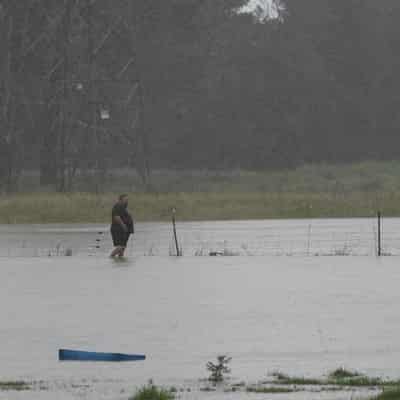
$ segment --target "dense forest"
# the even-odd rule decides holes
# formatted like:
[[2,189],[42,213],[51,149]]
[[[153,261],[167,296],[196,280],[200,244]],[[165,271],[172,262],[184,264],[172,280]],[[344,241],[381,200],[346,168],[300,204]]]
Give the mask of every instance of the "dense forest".
[[288,168],[308,163],[392,159],[397,158],[400,144],[400,76],[400,4],[398,0],[276,0],[269,10],[255,7],[252,12],[243,12],[246,0],[0,0],[0,185],[12,190],[23,170],[38,170],[42,185],[55,185],[59,191],[69,190],[76,175],[95,170],[100,174],[112,168],[134,167],[146,182],[153,169],[225,169],[238,168],[254,170]]

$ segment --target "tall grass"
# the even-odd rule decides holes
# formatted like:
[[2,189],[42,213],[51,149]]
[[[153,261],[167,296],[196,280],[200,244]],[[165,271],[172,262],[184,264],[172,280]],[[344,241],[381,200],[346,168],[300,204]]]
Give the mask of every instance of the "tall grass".
[[[136,220],[147,221],[156,221],[169,220],[171,207],[177,207],[177,220],[217,220],[240,219],[287,218],[346,217],[365,217],[374,215],[377,209],[383,210],[385,216],[395,216],[400,215],[400,192],[396,193],[369,194],[363,193],[351,193],[339,195],[328,193],[266,193],[262,192],[236,193],[223,193],[130,193],[130,207]],[[111,208],[116,199],[116,195],[112,193],[97,194],[83,193],[62,194],[52,193],[33,193],[0,196],[0,223],[6,224],[23,223],[103,223],[109,221]]]
[[150,192],[146,192],[136,173],[131,170],[112,170],[99,187],[98,181],[89,176],[78,176],[73,194],[45,193],[39,185],[38,173],[30,173],[21,179],[19,195],[0,195],[0,223],[103,222],[109,221],[110,209],[118,193],[130,191],[131,207],[137,220],[165,220],[170,218],[170,207],[176,207],[178,212],[177,217],[181,220],[208,220],[278,218],[349,217],[373,216],[379,208],[387,216],[400,216],[400,160],[391,162],[366,162],[347,165],[308,165],[292,170],[255,172],[238,170],[228,171],[153,171]]

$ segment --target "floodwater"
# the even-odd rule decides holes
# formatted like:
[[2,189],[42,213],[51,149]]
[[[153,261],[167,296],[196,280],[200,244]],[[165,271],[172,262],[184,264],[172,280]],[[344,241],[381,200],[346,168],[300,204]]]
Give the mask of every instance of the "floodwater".
[[[365,256],[376,256],[378,232],[376,219],[322,219],[320,220],[278,220],[190,222],[178,223],[177,228],[179,245],[185,256],[208,256],[212,251],[228,255],[255,256],[334,256],[342,255]],[[61,256],[69,252],[74,256],[97,256],[102,257],[110,251],[111,241],[108,226],[102,225],[0,225],[0,257],[30,257]],[[138,223],[136,227],[135,239],[130,241],[127,252],[128,256],[168,256],[176,253],[171,223]],[[383,219],[382,228],[382,251],[388,255],[400,255],[400,218]]]
[[[190,399],[254,398],[259,399],[326,399],[351,398],[355,394],[329,393],[303,393],[276,395],[227,394],[223,392],[205,393],[196,390],[205,384],[198,380],[208,376],[204,365],[221,353],[232,356],[232,382],[256,382],[267,377],[268,372],[279,370],[292,375],[319,377],[340,366],[359,370],[371,376],[400,378],[400,312],[400,271],[397,256],[376,258],[373,239],[374,220],[321,220],[303,221],[211,222],[178,224],[178,234],[184,257],[173,257],[170,226],[166,224],[139,224],[126,261],[113,261],[106,257],[110,244],[107,228],[102,226],[44,226],[0,227],[0,380],[26,380],[38,382],[35,392],[0,392],[0,399],[128,399],[138,386],[152,379],[158,384],[193,389],[180,396]],[[60,363],[57,359],[58,348],[147,354],[147,361],[127,364]],[[396,227],[400,227],[399,220],[387,220],[384,225],[391,238],[389,253],[396,254]],[[211,250],[235,257],[206,257]],[[342,232],[349,232],[347,239]],[[358,241],[350,240],[357,235]]]

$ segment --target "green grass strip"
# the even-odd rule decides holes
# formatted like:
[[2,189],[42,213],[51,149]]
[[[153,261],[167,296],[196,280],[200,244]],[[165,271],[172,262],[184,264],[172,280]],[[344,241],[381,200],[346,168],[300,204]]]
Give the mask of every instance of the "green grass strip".
[[135,395],[129,399],[131,400],[172,400],[175,398],[174,394],[170,391],[160,388],[154,385],[147,385],[138,390],[136,394],[133,394]]
[[22,381],[0,381],[0,391],[21,391],[30,390],[31,388],[30,384],[26,382]]
[[[137,221],[163,221],[170,220],[172,206],[177,209],[177,219],[181,221],[188,220],[232,220],[290,218],[370,217],[375,215],[378,208],[386,216],[400,216],[400,193],[385,192],[377,194],[369,193],[350,193],[338,195],[331,193],[266,193],[262,192],[230,193],[130,193],[129,198],[131,211]],[[0,224],[68,223],[109,223],[111,209],[116,200],[117,193],[94,194],[86,193],[60,194],[53,193],[29,193],[31,194],[0,195]]]

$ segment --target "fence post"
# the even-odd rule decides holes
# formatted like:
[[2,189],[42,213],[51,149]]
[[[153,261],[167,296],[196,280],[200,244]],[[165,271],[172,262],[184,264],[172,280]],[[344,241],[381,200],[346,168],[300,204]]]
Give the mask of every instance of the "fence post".
[[177,237],[176,226],[176,218],[175,220],[176,209],[174,208],[172,208],[172,217],[173,231],[175,243],[177,255],[178,257],[182,255],[181,251],[180,250]]
[[379,210],[377,214],[378,220],[378,256],[380,257],[382,254],[382,241],[381,243],[382,237],[382,215],[380,211]]

